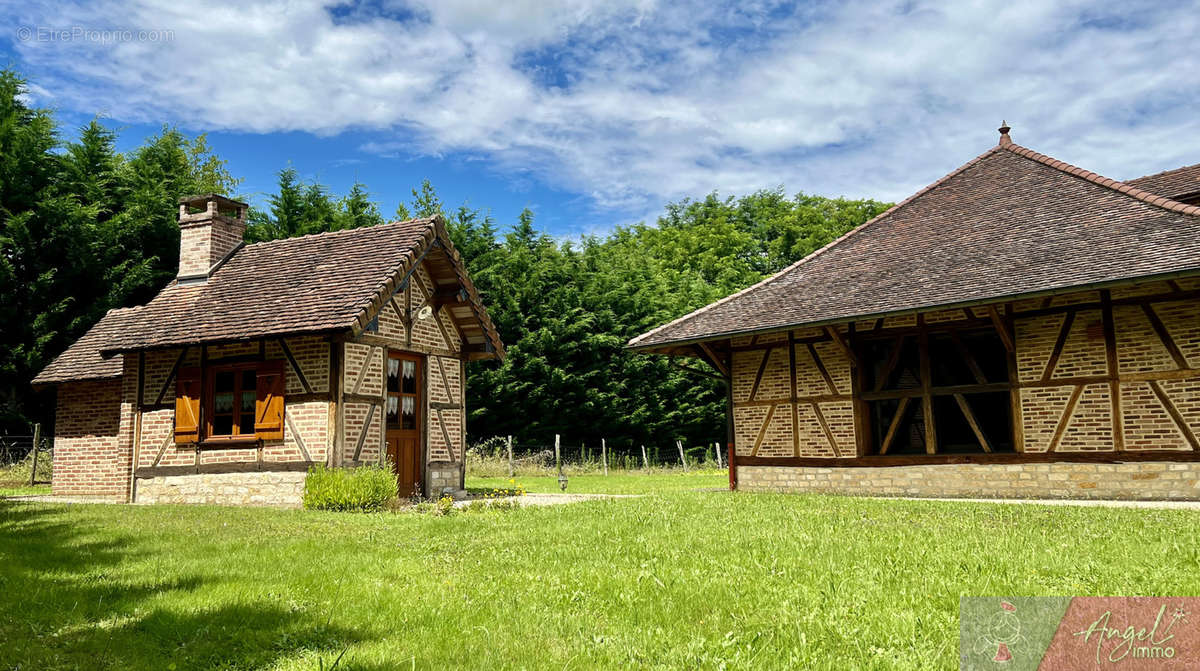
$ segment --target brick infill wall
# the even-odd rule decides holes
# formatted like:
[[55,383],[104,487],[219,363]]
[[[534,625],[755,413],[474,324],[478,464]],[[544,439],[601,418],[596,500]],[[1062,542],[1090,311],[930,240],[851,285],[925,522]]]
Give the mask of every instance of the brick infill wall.
[[1200,462],[1147,462],[1116,464],[1063,463],[1026,464],[962,464],[843,468],[817,467],[737,466],[738,489],[743,491],[816,492],[871,496],[1096,499],[1144,500],[1200,500]]

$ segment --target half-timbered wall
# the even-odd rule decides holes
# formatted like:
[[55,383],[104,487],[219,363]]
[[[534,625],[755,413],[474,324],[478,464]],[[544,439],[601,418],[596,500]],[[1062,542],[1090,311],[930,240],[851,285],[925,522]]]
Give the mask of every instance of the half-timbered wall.
[[[426,394],[422,408],[423,428],[427,449],[425,458],[427,477],[440,480],[431,490],[440,491],[441,486],[459,486],[465,439],[464,378],[463,361],[458,355],[462,348],[463,339],[447,309],[436,310],[424,318],[420,317],[422,308],[430,303],[437,290],[424,268],[419,268],[412,276],[407,286],[385,302],[364,342],[345,342],[342,384],[344,402],[342,428],[343,463],[373,463],[381,460],[386,439],[383,407],[384,372],[388,350],[425,354],[422,374]],[[443,478],[442,473],[455,472]]]
[[[762,457],[857,457],[850,360],[843,346],[836,343],[832,336],[820,329],[799,329],[786,333],[734,339],[732,356],[733,398],[736,453],[741,456]],[[836,332],[844,337],[845,328]]]
[[[872,469],[840,479],[795,471],[820,464],[807,459],[859,457],[854,466],[871,466],[877,446],[870,442],[883,432],[864,434],[866,401],[892,392],[858,388],[865,380],[833,335],[841,336],[854,353],[870,338],[903,332],[916,335],[940,326],[966,333],[992,328],[1007,347],[1008,380],[986,378],[960,385],[962,393],[992,392],[988,403],[1004,403],[1011,414],[1011,434],[1001,441],[1017,454],[1001,455],[997,463],[1098,458],[1181,459],[1200,451],[1200,279],[1192,278],[1073,293],[1001,304],[861,321],[832,330],[807,329],[732,339],[730,353],[734,443],[739,466],[738,484],[753,488],[793,488],[798,477],[837,490],[843,480],[865,490],[878,483],[890,493],[937,493],[922,483],[925,471],[909,483],[898,470],[886,477]],[[1147,489],[1147,495],[1174,498],[1200,497],[1190,481],[1182,488],[1172,481],[1175,474],[1197,470],[1182,466],[1177,470],[1149,466],[1143,478],[1163,478],[1162,486]],[[1131,495],[1126,477],[1116,489],[1080,475],[1092,468],[1084,463],[1069,474],[1090,496]],[[926,455],[890,459],[892,464],[920,464],[927,470],[939,461],[936,447]],[[1039,464],[1033,471],[1057,482],[1059,467]],[[994,466],[983,477],[1004,480],[1005,466]],[[1054,486],[1052,495],[1071,495],[1071,486]],[[1130,463],[1113,472],[1141,472],[1141,466]],[[919,400],[929,388],[901,391]],[[957,493],[976,492],[978,483],[965,483]],[[947,455],[951,462],[962,462],[961,455]],[[995,482],[992,491],[1010,491]]]
[[[136,446],[137,468],[204,466],[215,464],[302,462],[322,462],[326,460],[329,437],[329,341],[315,335],[239,343],[148,351],[141,355],[143,375],[139,439]],[[175,407],[175,377],[179,368],[214,364],[237,359],[285,360],[284,439],[263,442],[261,447],[198,449],[193,445],[176,445],[174,439]],[[125,380],[137,381],[139,354],[126,355]],[[135,381],[131,397],[137,396]]]
[[[1032,453],[1169,450],[1200,452],[1200,299],[1177,297],[1200,286],[1200,280],[1182,280],[1103,291],[1082,292],[1040,301],[1028,301],[1014,306],[1024,452]],[[1033,316],[1021,317],[1022,312],[1035,312]]]

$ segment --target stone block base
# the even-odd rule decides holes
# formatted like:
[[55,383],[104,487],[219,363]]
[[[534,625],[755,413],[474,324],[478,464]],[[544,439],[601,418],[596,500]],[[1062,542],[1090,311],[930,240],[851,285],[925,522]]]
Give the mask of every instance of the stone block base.
[[305,479],[307,474],[303,472],[249,472],[239,473],[177,475],[137,479],[134,502],[148,504],[160,503],[238,505],[290,508],[301,507]]
[[432,498],[440,497],[444,491],[448,489],[457,492],[463,487],[463,467],[461,463],[443,462],[431,462],[427,465],[426,474],[426,496]]
[[927,497],[1096,499],[1134,500],[1200,500],[1200,462],[1132,462],[1115,464],[1077,463],[963,464],[874,467],[839,467],[737,466],[737,488],[746,491],[818,492],[870,496],[904,496]]

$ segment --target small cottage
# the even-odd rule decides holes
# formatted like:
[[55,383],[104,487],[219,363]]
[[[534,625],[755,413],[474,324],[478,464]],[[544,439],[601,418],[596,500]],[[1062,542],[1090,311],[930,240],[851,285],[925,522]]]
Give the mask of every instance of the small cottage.
[[218,195],[183,198],[178,209],[181,238],[179,276],[146,305],[111,311],[36,377],[33,383],[57,387],[52,493],[102,497],[120,501],[297,505],[307,470],[316,463],[333,467],[390,463],[403,495],[434,494],[463,488],[466,365],[473,360],[503,358],[504,347],[439,217],[244,245],[247,205]]
[[752,490],[824,491],[890,495],[1200,499],[1200,164],[1120,183],[1013,144],[1005,125],[998,145],[894,207],[768,279],[633,339],[628,346],[637,351],[700,360],[727,382],[731,487]]

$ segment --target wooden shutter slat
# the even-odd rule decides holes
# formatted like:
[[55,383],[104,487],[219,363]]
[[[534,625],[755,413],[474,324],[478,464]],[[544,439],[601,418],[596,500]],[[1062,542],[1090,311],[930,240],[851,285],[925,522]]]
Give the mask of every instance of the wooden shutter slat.
[[179,369],[176,379],[175,417],[175,444],[189,444],[199,442],[199,437],[201,390],[201,370],[197,367],[187,367]]
[[284,367],[282,360],[263,363],[257,370],[255,433],[258,438],[264,440],[282,440],[284,436],[284,405],[285,383]]

